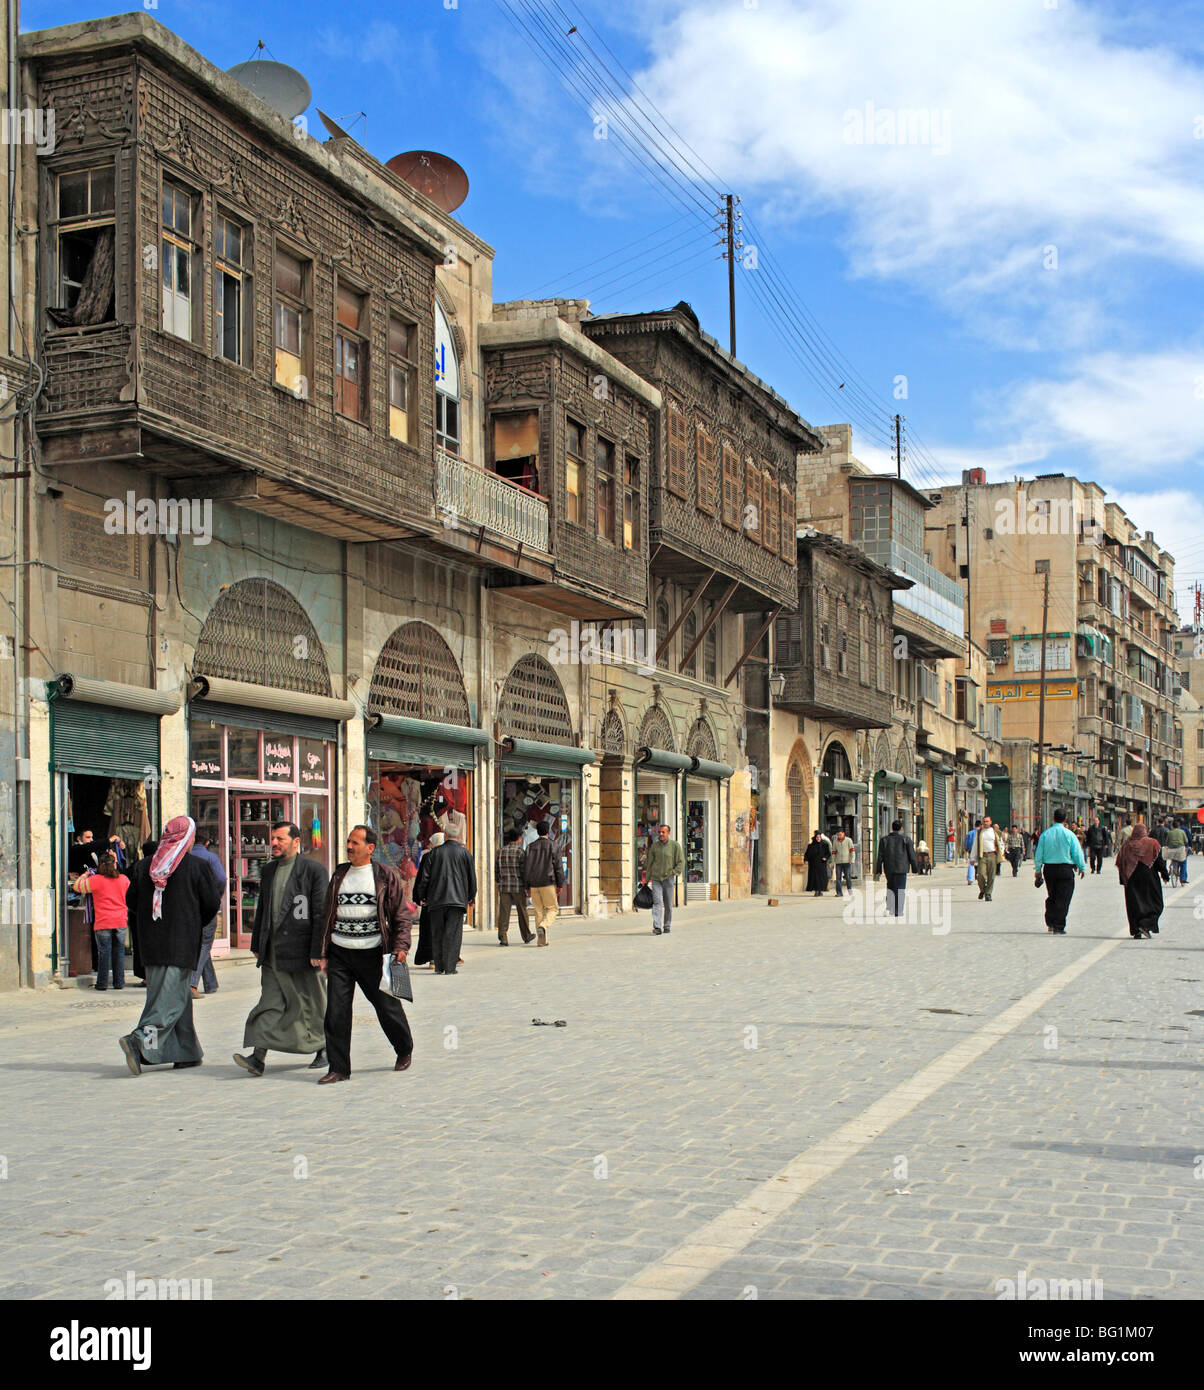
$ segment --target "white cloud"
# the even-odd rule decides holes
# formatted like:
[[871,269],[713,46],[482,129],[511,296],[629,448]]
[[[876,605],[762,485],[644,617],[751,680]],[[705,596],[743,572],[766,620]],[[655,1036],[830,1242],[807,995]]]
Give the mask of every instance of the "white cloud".
[[[1142,47],[1107,32],[1104,16],[1070,0],[1048,10],[1037,0],[913,0],[902,6],[874,0],[763,1],[748,10],[732,0],[691,0],[648,35],[653,57],[637,80],[688,142],[740,189],[754,189],[774,204],[779,218],[834,211],[846,216],[854,272],[907,278],[974,313],[987,298],[997,333],[1026,336],[1034,311],[1062,330],[1092,331],[1095,315],[1074,303],[1117,255],[1154,257],[1179,266],[1204,267],[1204,192],[1199,179],[1204,142],[1193,138],[1193,123],[1204,108],[1198,67],[1166,48]],[[879,143],[899,110],[931,113],[930,144],[905,144]],[[1048,269],[1048,246],[1057,250],[1057,269]]]
[[1204,465],[1204,351],[1183,349],[1147,354],[1100,353],[1078,360],[1064,378],[1025,382],[1011,389],[1001,412],[1004,425],[1018,434],[1026,447],[1046,452],[1066,448],[1083,452],[1099,467],[1103,478],[1129,482],[1135,470],[1154,471],[1160,481],[1187,467],[1193,471],[1188,481],[1198,486],[1196,469]]

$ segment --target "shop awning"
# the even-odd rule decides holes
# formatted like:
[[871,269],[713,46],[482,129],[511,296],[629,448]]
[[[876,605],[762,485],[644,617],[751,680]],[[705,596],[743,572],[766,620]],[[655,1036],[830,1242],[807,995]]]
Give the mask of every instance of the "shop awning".
[[367,759],[414,764],[421,766],[472,768],[476,761],[476,749],[489,743],[489,734],[477,728],[453,725],[377,713],[365,715],[365,746]]
[[858,795],[870,793],[870,786],[866,783],[834,778],[821,777],[821,786],[834,792]]
[[592,750],[515,738],[504,738],[502,742],[501,769],[504,774],[517,772],[543,776],[576,778],[580,776],[582,767],[596,762],[596,755]]
[[681,754],[673,751],[644,746],[637,751],[636,764],[638,769],[676,774],[690,769],[695,761],[692,756]]
[[357,714],[357,708],[353,702],[330,697],[208,676],[199,675],[194,678],[195,699],[268,711],[276,711],[341,722],[349,720]]
[[50,699],[82,701],[94,705],[103,705],[162,715],[177,713],[183,705],[183,690],[159,691],[118,683],[79,677],[64,672],[48,684]]
[[704,759],[692,758],[688,776],[720,781],[729,779],[734,774],[734,768],[729,765]]
[[912,789],[919,789],[923,785],[921,779],[917,778],[904,776],[902,779],[902,785],[907,788]]
[[877,780],[888,785],[897,785],[902,784],[904,780],[903,775],[892,771],[880,771],[874,775]]

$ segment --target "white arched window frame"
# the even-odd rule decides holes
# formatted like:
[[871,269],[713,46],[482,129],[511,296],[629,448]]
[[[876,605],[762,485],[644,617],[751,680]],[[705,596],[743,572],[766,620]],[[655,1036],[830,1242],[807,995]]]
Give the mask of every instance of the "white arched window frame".
[[461,453],[460,390],[460,366],[450,325],[442,306],[435,302],[435,375],[436,397],[436,445],[452,454]]

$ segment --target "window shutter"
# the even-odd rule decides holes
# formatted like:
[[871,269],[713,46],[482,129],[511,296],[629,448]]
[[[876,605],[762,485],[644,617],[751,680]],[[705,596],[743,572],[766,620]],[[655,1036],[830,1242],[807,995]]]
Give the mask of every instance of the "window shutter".
[[779,492],[781,508],[780,524],[781,530],[781,556],[792,563],[796,562],[796,531],[795,500],[793,488],[786,483],[781,483]]
[[742,520],[744,530],[755,540],[759,540],[763,533],[764,519],[761,504],[761,474],[751,458],[745,460],[745,502]]
[[715,469],[714,440],[706,426],[699,424],[696,429],[697,485],[697,504],[699,509],[711,515],[715,515],[717,508],[717,493]]
[[779,515],[777,487],[771,475],[767,470],[763,476],[762,526],[759,539],[765,548],[776,553],[779,549]]
[[687,451],[686,418],[680,407],[671,403],[668,408],[668,455],[667,486],[670,491],[683,498],[687,496]]
[[740,511],[739,459],[735,449],[725,441],[722,447],[723,473],[723,521],[727,526],[738,528],[741,520]]

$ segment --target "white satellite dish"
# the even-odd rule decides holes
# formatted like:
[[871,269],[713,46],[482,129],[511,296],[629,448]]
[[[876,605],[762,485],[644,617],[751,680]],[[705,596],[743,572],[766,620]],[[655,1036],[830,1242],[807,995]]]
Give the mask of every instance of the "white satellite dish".
[[312,101],[312,91],[308,82],[300,72],[290,66],[271,60],[257,58],[232,66],[226,73],[290,121],[306,110]]

